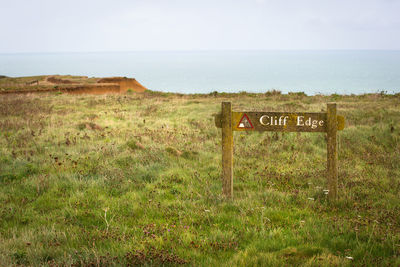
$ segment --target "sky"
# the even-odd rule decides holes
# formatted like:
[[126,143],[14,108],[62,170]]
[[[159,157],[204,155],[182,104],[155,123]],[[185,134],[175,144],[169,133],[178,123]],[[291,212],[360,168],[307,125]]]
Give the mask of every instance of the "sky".
[[292,50],[315,49],[365,49],[400,50],[400,0],[197,0],[34,0],[0,0],[0,23],[1,27],[0,44],[0,53],[51,52],[76,52],[166,50],[231,50],[288,49]]

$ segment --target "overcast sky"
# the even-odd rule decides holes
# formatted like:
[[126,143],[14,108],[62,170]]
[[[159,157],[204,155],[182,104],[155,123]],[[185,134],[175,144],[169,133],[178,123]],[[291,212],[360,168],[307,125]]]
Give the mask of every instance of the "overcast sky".
[[0,53],[25,52],[50,52],[69,51],[76,52],[99,51],[173,50],[255,49],[400,49],[400,0],[197,0],[35,0],[0,0]]

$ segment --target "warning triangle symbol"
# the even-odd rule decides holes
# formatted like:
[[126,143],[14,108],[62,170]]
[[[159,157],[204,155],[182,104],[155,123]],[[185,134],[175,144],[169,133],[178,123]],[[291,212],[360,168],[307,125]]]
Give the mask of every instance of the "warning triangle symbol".
[[244,129],[252,129],[254,128],[251,122],[246,114],[244,114],[239,122],[238,126],[237,127],[237,128]]

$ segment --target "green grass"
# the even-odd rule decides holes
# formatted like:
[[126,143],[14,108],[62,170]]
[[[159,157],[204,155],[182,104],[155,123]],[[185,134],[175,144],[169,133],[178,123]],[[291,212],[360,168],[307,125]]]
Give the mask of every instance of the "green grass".
[[[272,92],[264,94],[226,94],[194,95],[188,96],[148,92],[143,94],[99,96],[79,96],[47,94],[23,96],[0,96],[0,265],[88,266],[135,265],[256,266],[396,266],[400,264],[400,95],[375,94],[356,96],[307,96],[301,93],[288,95]],[[221,197],[221,134],[214,124],[213,114],[220,111],[221,101],[232,100],[234,110],[299,111],[325,111],[327,101],[338,102],[338,114],[346,116],[346,128],[339,133],[339,200],[330,204],[323,191],[326,187],[326,144],[324,135],[317,133],[235,133],[234,198],[231,202]]]

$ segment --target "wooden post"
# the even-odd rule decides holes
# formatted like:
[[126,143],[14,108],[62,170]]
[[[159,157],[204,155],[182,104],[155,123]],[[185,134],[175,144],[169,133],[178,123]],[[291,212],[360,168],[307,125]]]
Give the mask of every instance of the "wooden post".
[[232,111],[231,102],[222,102],[222,114],[221,118],[222,130],[222,177],[223,191],[223,195],[231,199],[233,195],[233,141],[232,118]]
[[331,201],[337,198],[338,184],[338,178],[337,163],[338,159],[337,150],[337,122],[336,107],[336,103],[328,103],[327,106],[327,169],[328,187],[329,191],[328,196]]

